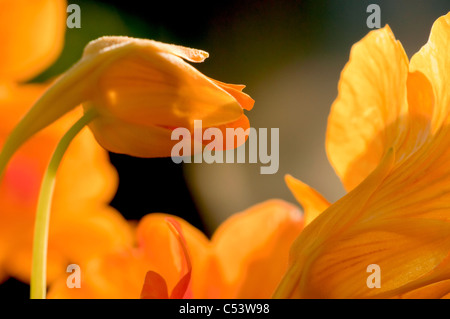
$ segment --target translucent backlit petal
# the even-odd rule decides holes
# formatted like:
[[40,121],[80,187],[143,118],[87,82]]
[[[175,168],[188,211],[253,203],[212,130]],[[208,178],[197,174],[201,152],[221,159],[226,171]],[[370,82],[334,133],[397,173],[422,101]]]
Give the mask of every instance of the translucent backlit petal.
[[430,80],[435,97],[436,103],[439,107],[435,109],[432,121],[432,131],[435,132],[442,124],[448,124],[448,117],[450,105],[450,95],[449,90],[450,76],[447,71],[450,67],[450,57],[448,53],[448,49],[450,45],[450,12],[448,14],[437,19],[433,25],[428,42],[422,47],[420,51],[413,56],[411,60],[410,67],[411,71],[420,71]]
[[328,121],[326,148],[329,159],[347,190],[351,190],[363,180],[377,166],[389,147],[396,145],[403,140],[407,131],[407,121],[405,117],[407,110],[406,84],[408,72],[408,60],[400,43],[396,41],[389,27],[387,26],[381,29],[371,32],[352,47],[349,61],[342,72],[339,84],[339,94],[332,106]]

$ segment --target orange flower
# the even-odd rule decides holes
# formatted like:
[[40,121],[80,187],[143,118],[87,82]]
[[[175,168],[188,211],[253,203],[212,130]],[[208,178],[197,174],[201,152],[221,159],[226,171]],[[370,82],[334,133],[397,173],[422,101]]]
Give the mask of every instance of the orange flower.
[[[299,236],[292,247],[290,267],[274,297],[325,298],[388,298],[392,297],[415,298],[429,298],[450,297],[450,216],[449,212],[450,194],[450,144],[449,133],[450,81],[448,73],[450,65],[450,13],[434,22],[428,43],[408,62],[405,52],[388,27],[371,32],[352,48],[349,61],[341,74],[338,97],[332,107],[329,118],[326,144],[329,158],[349,193],[331,206],[317,193],[293,178],[287,177],[288,185],[301,203],[317,216]],[[373,264],[380,266],[380,288],[370,288],[367,282],[368,276],[367,267]]]
[[[201,232],[180,218],[171,217],[181,225],[176,232],[170,230],[166,221],[168,215],[160,214],[150,214],[143,218],[137,228],[136,237],[138,245],[102,258],[95,259],[81,266],[81,288],[67,289],[66,277],[62,278],[50,287],[49,298],[139,298],[142,291],[146,297],[167,297],[169,291],[174,291],[174,287],[178,287],[172,297],[181,297],[186,292],[194,298],[269,298],[280,280],[287,267],[289,246],[302,229],[303,223],[299,210],[292,205],[279,200],[271,200],[252,207],[241,213],[234,215],[221,225],[209,241]],[[180,233],[185,238],[187,250],[183,251],[183,243]],[[190,275],[190,287],[185,287]]]
[[[56,183],[49,237],[48,276],[49,282],[63,273],[70,262],[79,262],[131,242],[131,232],[127,223],[118,213],[107,205],[116,191],[118,180],[116,171],[110,163],[108,155],[95,141],[91,133],[86,129],[73,142],[63,160]],[[14,82],[29,78],[41,71],[55,59],[61,48],[64,33],[66,1],[36,1],[0,1],[0,34],[7,42],[0,52],[0,111],[2,115],[0,119],[0,145],[4,143],[7,135],[48,87],[48,84],[33,84],[21,85]],[[30,279],[31,255],[36,206],[42,178],[53,150],[58,142],[76,118],[81,117],[81,110],[70,113],[41,132],[32,140],[26,143],[13,157],[0,183],[0,274],[4,277],[12,275],[26,282]],[[28,54],[25,58],[23,52]]]
[[141,157],[159,157],[170,156],[172,148],[178,142],[171,139],[172,130],[177,127],[183,127],[193,131],[195,120],[202,120],[202,128],[217,127],[223,130],[227,127],[241,127],[245,129],[249,127],[248,119],[243,113],[243,109],[251,110],[254,101],[242,91],[245,86],[226,84],[208,78],[184,61],[201,62],[208,56],[206,52],[194,49],[147,40],[124,37],[102,37],[88,44],[85,49],[82,59],[69,70],[48,90],[23,119],[11,136],[6,148],[7,154],[13,153],[16,148],[34,134],[82,102],[85,111],[94,110],[97,116],[89,126],[100,144],[109,151]]

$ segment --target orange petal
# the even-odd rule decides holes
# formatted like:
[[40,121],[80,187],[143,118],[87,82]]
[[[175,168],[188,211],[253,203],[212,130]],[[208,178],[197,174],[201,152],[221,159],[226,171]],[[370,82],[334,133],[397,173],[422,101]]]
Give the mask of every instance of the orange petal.
[[438,282],[409,292],[398,296],[399,298],[406,299],[450,299],[450,280],[443,280],[445,281]]
[[133,242],[132,229],[128,223],[119,212],[110,207],[101,207],[99,204],[97,207],[85,206],[80,206],[80,211],[75,214],[63,214],[64,212],[56,212],[52,217],[49,238],[49,244],[53,250],[52,254],[59,254],[65,257],[69,261],[83,262],[105,253],[121,249],[131,246]]
[[269,200],[230,217],[216,231],[212,238],[212,247],[217,260],[215,274],[222,274],[220,290],[217,298],[270,298],[276,286],[287,268],[289,249],[293,241],[303,228],[303,222],[300,212],[297,207],[280,200]]
[[332,106],[328,121],[326,147],[328,156],[330,161],[347,190],[351,190],[373,171],[378,164],[389,147],[393,146],[402,141],[407,130],[407,109],[406,84],[408,72],[408,59],[400,43],[396,41],[389,27],[387,26],[381,29],[371,32],[352,47],[349,61],[342,72],[339,84],[339,94]]
[[89,124],[89,127],[92,131],[98,143],[111,152],[125,154],[132,154],[137,157],[163,157],[170,156],[172,149],[179,141],[171,139],[172,130],[171,129],[154,126],[144,126],[133,124],[118,120],[112,117],[99,117]]
[[62,49],[66,24],[66,9],[67,5],[66,1],[60,0],[16,0],[14,1],[0,0],[0,37],[2,40],[2,48],[0,52],[0,81],[24,81],[33,77],[48,67],[51,63],[55,61]]
[[410,71],[420,71],[429,79],[433,88],[436,103],[439,107],[435,109],[432,121],[432,132],[435,132],[442,124],[448,124],[448,119],[450,100],[450,95],[448,89],[448,84],[450,81],[450,75],[447,73],[450,68],[450,58],[448,53],[448,49],[450,45],[450,12],[448,14],[437,19],[433,25],[428,42],[422,47],[420,51],[413,56],[411,60],[410,67]]
[[320,194],[314,189],[300,181],[296,179],[290,175],[285,175],[285,181],[286,183],[298,202],[302,205],[304,212],[304,216],[305,226],[312,222],[316,217],[330,206],[330,203]]

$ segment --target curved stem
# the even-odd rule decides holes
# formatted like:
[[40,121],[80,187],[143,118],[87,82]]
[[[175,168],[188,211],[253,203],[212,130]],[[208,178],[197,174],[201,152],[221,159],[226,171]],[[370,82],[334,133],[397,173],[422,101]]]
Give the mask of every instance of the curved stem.
[[96,116],[96,112],[91,108],[75,123],[63,137],[58,144],[53,154],[44,176],[41,186],[36,213],[33,246],[32,267],[30,287],[30,297],[33,299],[46,299],[46,282],[47,250],[49,226],[50,214],[52,199],[54,189],[56,173],[62,159],[70,143],[73,139],[81,130],[85,126]]

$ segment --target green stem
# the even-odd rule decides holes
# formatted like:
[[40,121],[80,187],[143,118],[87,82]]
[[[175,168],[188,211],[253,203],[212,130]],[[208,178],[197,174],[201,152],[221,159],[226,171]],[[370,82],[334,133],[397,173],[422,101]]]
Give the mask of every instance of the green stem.
[[41,186],[38,202],[36,214],[33,245],[32,268],[30,287],[30,295],[31,299],[46,299],[46,279],[47,257],[47,250],[49,227],[50,213],[53,193],[54,189],[56,173],[64,154],[73,138],[80,132],[82,128],[90,122],[96,115],[94,110],[90,109],[71,127],[58,144],[53,154],[44,176]]

